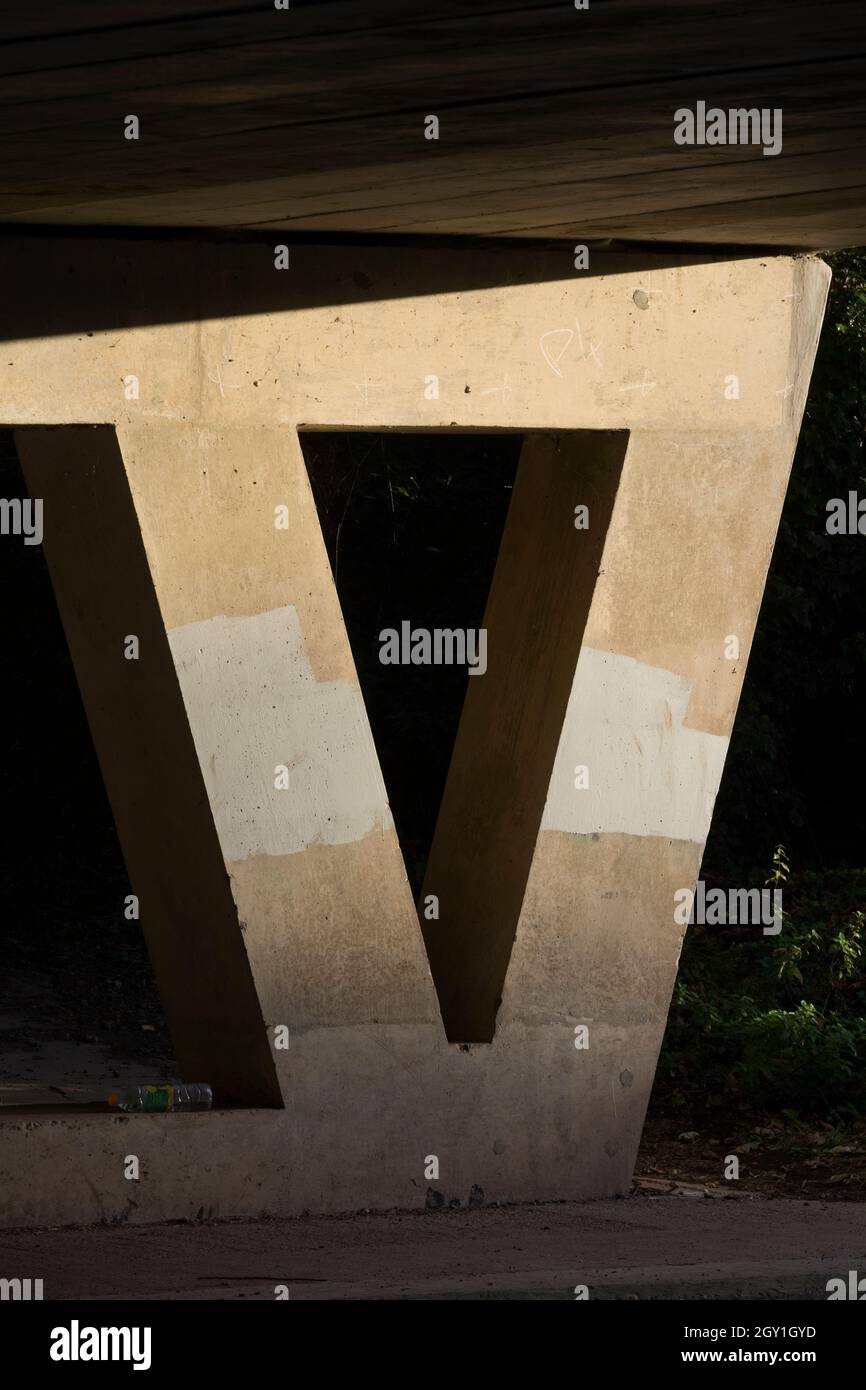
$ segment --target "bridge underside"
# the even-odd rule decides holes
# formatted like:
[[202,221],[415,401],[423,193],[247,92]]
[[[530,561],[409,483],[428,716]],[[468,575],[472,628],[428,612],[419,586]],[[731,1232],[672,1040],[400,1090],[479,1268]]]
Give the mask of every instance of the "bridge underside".
[[[280,229],[295,234],[581,238],[824,249],[866,243],[866,99],[863,82],[866,12],[857,0],[593,0],[582,10],[567,0],[529,0],[509,8],[500,0],[407,7],[404,0],[336,0],[277,9],[271,0],[140,0],[106,6],[99,0],[69,0],[61,6],[17,6],[0,20],[0,77],[5,135],[0,220],[49,225]],[[702,101],[709,109],[781,112],[782,153],[766,156],[760,144],[674,144],[674,113]],[[128,116],[139,121],[138,139],[125,138]],[[439,121],[438,139],[428,138],[430,115]]]

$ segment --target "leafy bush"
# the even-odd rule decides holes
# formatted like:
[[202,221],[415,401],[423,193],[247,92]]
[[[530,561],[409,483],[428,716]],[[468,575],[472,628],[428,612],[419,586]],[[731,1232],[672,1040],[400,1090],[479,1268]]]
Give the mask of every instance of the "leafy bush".
[[687,934],[658,1076],[659,1096],[675,1103],[705,1092],[715,1104],[732,1097],[762,1108],[842,1116],[863,1113],[866,1103],[866,975],[864,939],[866,811],[858,780],[866,761],[866,721],[863,717],[866,663],[862,608],[866,584],[866,537],[826,535],[827,500],[854,492],[866,496],[866,251],[856,249],[830,257],[833,283],[794,466],[704,863],[703,878],[728,885],[755,885],[775,843],[790,845],[796,870],[790,880],[784,852],[776,851],[771,882],[786,885],[784,926],[778,938],[742,929],[690,928]]
[[863,1114],[866,1095],[866,870],[840,870],[829,872],[801,871],[785,881],[783,926],[779,937],[763,936],[759,928],[689,928],[659,1069],[659,1097],[675,1103],[704,1094],[715,1105],[734,1098],[760,1108],[836,1115]]

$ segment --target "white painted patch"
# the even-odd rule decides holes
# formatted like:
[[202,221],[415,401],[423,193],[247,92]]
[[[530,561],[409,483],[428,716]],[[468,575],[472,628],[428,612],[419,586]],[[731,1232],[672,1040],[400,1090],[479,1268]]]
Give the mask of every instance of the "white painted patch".
[[[295,853],[317,843],[336,844],[353,842],[392,825],[385,789],[359,687],[339,681],[317,683],[311,670],[294,606],[238,618],[218,617],[172,629],[168,636],[223,854],[229,863],[260,854],[281,855]],[[289,768],[289,789],[275,790],[273,772],[279,763]]]
[[[691,685],[680,675],[613,653],[584,647],[580,654],[541,828],[572,833],[619,833],[670,838],[703,844],[707,836],[729,739],[683,726]],[[576,790],[574,768],[582,764],[589,768],[589,789]]]

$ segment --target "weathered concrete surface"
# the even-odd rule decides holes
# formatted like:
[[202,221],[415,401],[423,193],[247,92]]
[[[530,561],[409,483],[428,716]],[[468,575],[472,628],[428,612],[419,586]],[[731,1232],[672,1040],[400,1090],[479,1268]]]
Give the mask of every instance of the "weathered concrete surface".
[[[523,447],[483,623],[487,635],[488,665],[485,677],[470,679],[419,902],[424,935],[448,1037],[454,1040],[490,1042],[544,810],[553,793],[571,803],[576,799],[573,778],[564,767],[558,788],[552,777],[626,451],[626,433],[579,431],[569,435],[533,435]],[[585,506],[592,523],[576,544],[573,518]],[[439,907],[435,919],[426,919],[423,908],[432,893]]]
[[[596,261],[590,279],[514,252],[511,286],[431,293],[431,268],[374,249],[305,248],[311,278],[274,271],[257,249],[46,243],[12,246],[5,323],[20,325],[0,371],[0,420],[13,424],[30,488],[45,499],[45,547],[177,1046],[181,1070],[213,1066],[220,1100],[277,1107],[174,1117],[4,1116],[0,1122],[0,1220],[7,1224],[340,1210],[458,1201],[595,1197],[627,1190],[675,975],[682,929],[673,922],[673,894],[696,878],[782,503],[822,315],[829,272],[808,257],[660,264]],[[586,626],[546,791],[492,1042],[466,1048],[448,1042],[373,748],[297,435],[298,428],[375,427],[526,431],[528,463],[544,431],[630,432],[592,593],[573,618]],[[50,295],[59,263],[98,294],[100,258],[111,261],[112,314],[139,326],[40,336],[20,284],[43,263]],[[148,289],[173,274],[179,298],[225,270],[234,317],[157,326],[142,324]],[[482,980],[502,941],[466,931],[465,952]],[[139,624],[145,637],[139,662],[123,661],[122,642]],[[142,1182],[123,1178],[126,1154],[140,1157]],[[589,765],[590,791],[574,789],[574,763]],[[582,543],[569,505],[560,523],[576,547]],[[460,972],[449,965],[453,1010],[460,1017]],[[270,1050],[281,1024],[290,1030],[289,1050]],[[289,767],[289,790],[274,787],[276,765]],[[289,530],[274,527],[275,507],[288,506]],[[187,991],[176,963],[201,972]],[[589,1049],[574,1047],[578,1025],[589,1027]],[[740,639],[740,659],[725,657],[729,634]],[[528,737],[518,759],[543,756]],[[92,322],[110,313],[97,297]],[[279,307],[251,315],[271,295]]]
[[287,1284],[291,1300],[348,1299],[574,1299],[575,1285],[587,1284],[590,1300],[624,1298],[657,1299],[826,1299],[827,1280],[866,1268],[866,1208],[863,1204],[635,1197],[629,1200],[571,1203],[485,1210],[371,1214],[342,1218],[305,1218],[291,1221],[208,1223],[130,1229],[118,1226],[85,1230],[6,1232],[0,1234],[0,1276],[43,1278],[45,1299],[274,1300],[275,1285]]

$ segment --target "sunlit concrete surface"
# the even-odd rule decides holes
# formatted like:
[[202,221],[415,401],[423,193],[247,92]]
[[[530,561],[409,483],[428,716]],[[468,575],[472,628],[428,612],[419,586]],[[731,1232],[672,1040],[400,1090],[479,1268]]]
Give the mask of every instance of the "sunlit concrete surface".
[[[595,255],[586,274],[561,252],[425,251],[305,245],[280,272],[271,246],[23,237],[3,241],[9,291],[1,307],[0,422],[12,426],[30,492],[45,499],[45,552],[183,1077],[213,1084],[218,1110],[190,1116],[0,1113],[0,1219],[5,1225],[275,1214],[608,1196],[628,1191],[684,932],[674,919],[674,894],[696,880],[782,506],[822,317],[830,272],[812,256]],[[443,912],[423,933],[409,889],[298,439],[299,429],[519,430],[525,437],[510,533],[492,589],[490,665],[472,686],[439,832],[469,855],[433,857]],[[548,692],[536,674],[519,697],[538,628],[558,635]],[[527,562],[539,490],[544,490],[544,557]],[[538,585],[537,623],[516,602],[524,582]],[[471,908],[473,862],[487,883],[484,914]],[[575,529],[573,504],[586,485],[591,531]],[[142,1180],[124,1178],[127,1154],[139,1156]],[[140,638],[138,660],[123,658],[127,635]],[[575,786],[576,762],[589,766],[589,789]],[[277,507],[288,507],[288,529],[274,526]]]

